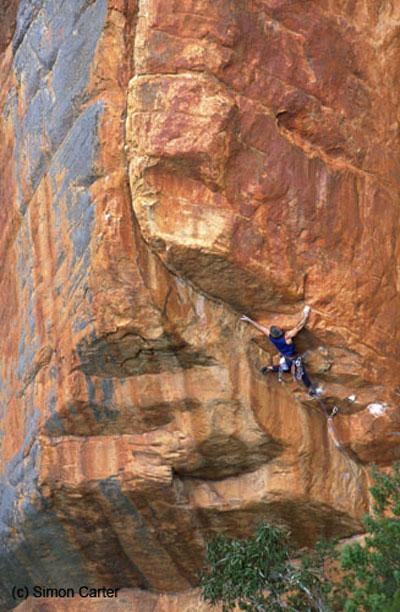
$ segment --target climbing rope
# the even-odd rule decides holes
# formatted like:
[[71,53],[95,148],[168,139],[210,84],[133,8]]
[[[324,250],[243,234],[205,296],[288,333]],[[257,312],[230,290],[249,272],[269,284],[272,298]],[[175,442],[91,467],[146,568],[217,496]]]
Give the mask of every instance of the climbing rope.
[[[362,464],[362,463],[356,454],[348,447],[343,445],[340,440],[338,432],[334,424],[333,419],[333,414],[329,412],[328,407],[322,398],[316,398],[321,408],[327,419],[328,431],[336,447],[344,454],[353,462],[357,464]],[[336,414],[338,410],[336,406],[334,408]]]
[[[345,449],[339,440],[339,436],[336,428],[333,421],[334,415],[329,410],[325,402],[320,398],[316,398],[319,405],[324,413],[326,417],[327,421],[328,430],[334,443],[336,447],[345,452]],[[334,406],[335,414],[337,413],[337,408]]]

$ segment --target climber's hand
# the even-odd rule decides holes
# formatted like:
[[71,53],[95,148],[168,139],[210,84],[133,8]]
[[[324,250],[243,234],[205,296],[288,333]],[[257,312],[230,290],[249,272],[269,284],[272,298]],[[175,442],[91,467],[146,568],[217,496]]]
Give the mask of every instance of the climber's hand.
[[249,317],[245,315],[242,315],[240,318],[240,320],[245,321],[250,321]]
[[310,306],[306,305],[303,310],[303,315],[301,319],[297,324],[296,326],[289,330],[285,333],[285,337],[286,341],[292,340],[304,327],[306,324],[311,308]]

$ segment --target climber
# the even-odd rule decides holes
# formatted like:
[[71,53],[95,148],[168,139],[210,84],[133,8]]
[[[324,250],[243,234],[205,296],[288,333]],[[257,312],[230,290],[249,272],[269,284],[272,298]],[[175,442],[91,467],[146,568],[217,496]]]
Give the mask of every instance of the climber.
[[305,325],[311,309],[309,306],[304,306],[303,315],[295,327],[285,332],[284,330],[277,326],[266,327],[254,321],[244,314],[241,318],[242,321],[247,321],[259,330],[264,333],[279,351],[281,356],[280,365],[266,366],[260,369],[264,375],[269,372],[279,372],[279,376],[284,372],[291,371],[295,379],[302,380],[311,397],[318,397],[320,393],[318,387],[312,384],[305,369],[301,356],[297,352],[293,339]]

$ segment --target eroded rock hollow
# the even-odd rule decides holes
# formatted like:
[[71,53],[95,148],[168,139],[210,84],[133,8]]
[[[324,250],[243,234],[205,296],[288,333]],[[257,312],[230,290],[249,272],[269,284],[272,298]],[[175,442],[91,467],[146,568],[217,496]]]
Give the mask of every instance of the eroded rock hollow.
[[[82,584],[140,590],[126,594],[126,608],[182,610],[201,606],[187,593],[169,598],[169,594],[196,588],[207,539],[218,533],[246,536],[262,518],[288,524],[298,545],[312,544],[319,536],[347,537],[362,531],[360,519],[368,507],[368,466],[373,462],[386,467],[400,457],[400,428],[397,363],[400,355],[399,180],[399,47],[400,5],[389,0],[69,0],[16,0],[3,3],[0,12],[0,207],[0,601],[5,610],[15,606],[10,587],[16,584],[79,588]],[[310,319],[298,342],[312,379],[323,387],[326,405],[339,407],[334,435],[317,401],[310,401],[300,384],[261,375],[258,368],[271,362],[274,351],[267,339],[239,320],[241,314],[286,327],[296,321],[306,303],[313,307]]]

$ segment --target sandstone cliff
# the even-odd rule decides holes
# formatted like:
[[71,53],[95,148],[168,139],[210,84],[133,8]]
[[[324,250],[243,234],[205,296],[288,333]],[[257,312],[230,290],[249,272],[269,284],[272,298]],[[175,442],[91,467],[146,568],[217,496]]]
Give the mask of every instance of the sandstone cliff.
[[[300,546],[321,536],[350,536],[361,531],[360,519],[368,506],[368,465],[388,465],[400,457],[397,362],[400,355],[399,180],[399,40],[400,6],[389,0],[78,0],[14,0],[0,8],[0,124],[0,289],[0,605],[6,610],[15,606],[10,589],[13,584],[79,587],[83,584],[176,593],[195,588],[207,539],[220,532],[243,536],[262,518],[286,522]],[[335,423],[341,448],[336,447],[324,414],[289,377],[283,385],[258,373],[273,355],[272,346],[238,319],[242,311],[266,323],[292,324],[307,302],[313,309],[309,324],[298,340],[313,380],[323,386],[327,405],[341,408]],[[126,596],[126,610],[134,605],[156,609],[199,609],[191,594],[161,599],[134,591]],[[28,603],[33,610],[44,603]]]

